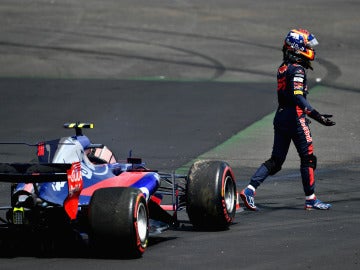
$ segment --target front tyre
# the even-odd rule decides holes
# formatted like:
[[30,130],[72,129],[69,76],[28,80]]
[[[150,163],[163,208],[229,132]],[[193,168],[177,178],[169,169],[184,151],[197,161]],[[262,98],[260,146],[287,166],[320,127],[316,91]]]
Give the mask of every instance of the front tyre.
[[231,167],[226,162],[220,161],[214,161],[202,160],[194,163],[191,167],[188,174],[188,179],[186,189],[186,208],[190,221],[196,229],[211,229],[220,230],[227,229],[234,219],[236,210],[236,184]]
[[146,200],[143,194],[139,189],[127,187],[118,187],[114,188],[107,188],[96,190],[91,198],[89,212],[90,236],[90,243],[95,250],[106,256],[123,257],[132,257],[136,258],[141,256],[147,248],[149,233],[149,215]]

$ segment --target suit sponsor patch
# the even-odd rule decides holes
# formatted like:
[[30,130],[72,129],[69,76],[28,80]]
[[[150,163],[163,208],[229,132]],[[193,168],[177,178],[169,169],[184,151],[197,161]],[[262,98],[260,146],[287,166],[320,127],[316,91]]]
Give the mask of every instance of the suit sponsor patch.
[[294,82],[294,90],[302,90],[303,88],[303,83],[298,82]]

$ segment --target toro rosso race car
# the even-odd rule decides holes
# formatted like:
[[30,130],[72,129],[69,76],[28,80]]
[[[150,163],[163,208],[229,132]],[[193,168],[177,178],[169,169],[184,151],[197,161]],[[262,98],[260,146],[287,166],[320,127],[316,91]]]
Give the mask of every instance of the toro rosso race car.
[[185,210],[193,227],[198,230],[223,230],[230,226],[236,213],[237,199],[236,185],[233,171],[227,163],[222,161],[197,161],[191,166],[187,175],[178,175],[174,173],[162,173],[147,168],[140,158],[129,157],[125,162],[118,162],[113,154],[105,145],[92,143],[82,132],[84,128],[93,128],[93,123],[67,123],[63,127],[75,129],[76,135],[35,144],[37,152],[37,161],[30,163],[0,163],[0,182],[11,182],[11,205],[0,207],[4,214],[0,218],[0,248],[2,254],[16,253],[19,248],[26,249],[38,248],[43,253],[54,249],[58,242],[68,243],[69,237],[78,239],[91,249],[119,256],[140,257],[147,248],[150,237],[166,229],[179,227],[178,211]]

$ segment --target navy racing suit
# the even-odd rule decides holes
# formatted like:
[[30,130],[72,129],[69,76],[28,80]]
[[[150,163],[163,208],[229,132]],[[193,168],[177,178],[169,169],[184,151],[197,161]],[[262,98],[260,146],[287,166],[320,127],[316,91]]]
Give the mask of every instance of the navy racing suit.
[[252,177],[250,183],[253,187],[257,188],[269,175],[273,175],[280,171],[288,152],[291,141],[293,141],[301,160],[301,164],[300,169],[304,191],[306,196],[314,194],[315,183],[314,178],[314,170],[316,167],[316,158],[313,154],[312,136],[309,127],[309,120],[305,117],[314,110],[306,99],[308,93],[307,88],[307,81],[305,69],[301,64],[284,61],[278,69],[277,78],[278,85],[277,89],[278,103],[278,107],[274,119],[274,140],[271,158],[261,165]]

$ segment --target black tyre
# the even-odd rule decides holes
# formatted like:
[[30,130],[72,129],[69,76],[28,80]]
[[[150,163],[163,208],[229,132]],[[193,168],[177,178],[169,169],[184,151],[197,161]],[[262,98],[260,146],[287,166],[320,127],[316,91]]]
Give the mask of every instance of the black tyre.
[[236,185],[233,173],[231,168],[226,162],[220,161],[196,161],[191,167],[188,174],[188,178],[186,190],[186,208],[190,221],[196,229],[215,229],[220,230],[228,228],[235,216],[236,208]]
[[145,197],[139,189],[126,187],[119,187],[117,188],[106,188],[95,191],[90,202],[89,216],[90,232],[90,245],[99,256],[104,255],[114,257],[140,257],[148,246],[149,226],[149,219],[148,210]]

